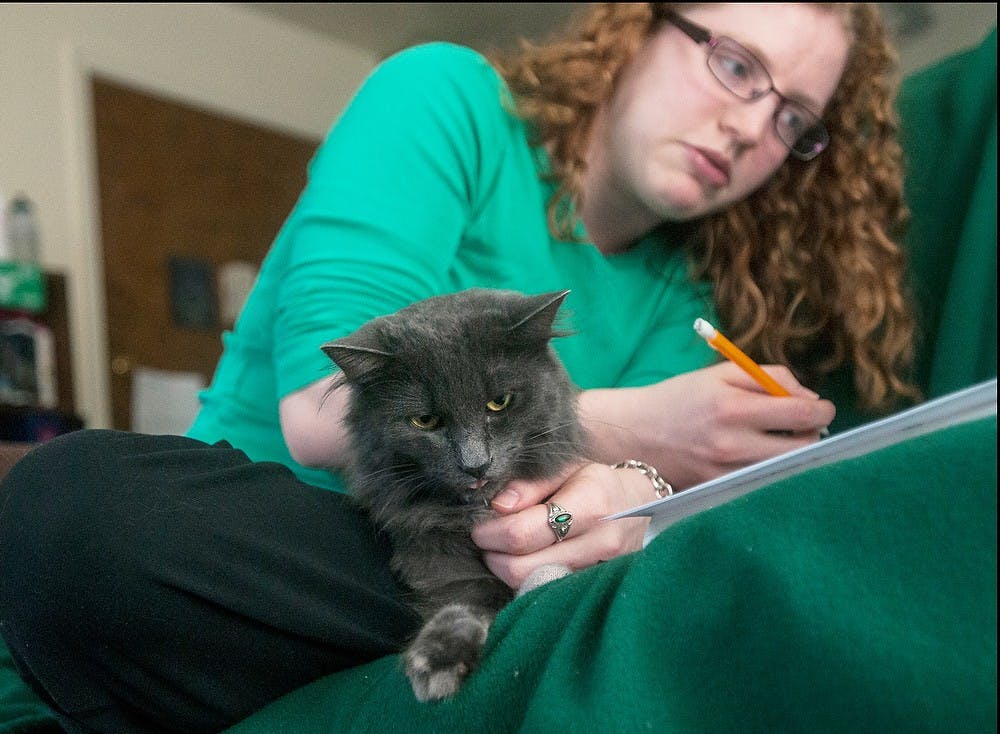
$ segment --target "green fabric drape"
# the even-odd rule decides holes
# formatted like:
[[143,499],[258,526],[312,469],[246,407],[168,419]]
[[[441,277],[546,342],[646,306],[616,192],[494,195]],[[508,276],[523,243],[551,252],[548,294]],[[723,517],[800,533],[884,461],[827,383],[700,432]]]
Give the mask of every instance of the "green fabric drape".
[[323,679],[290,695],[230,730],[230,734],[315,734],[331,732],[740,732],[984,732],[996,727],[996,427],[995,417],[942,431],[786,480],[681,522],[660,534],[645,550],[557,581],[515,601],[501,614],[489,638],[485,662],[455,699],[437,704],[417,703],[395,657]]
[[[928,398],[937,397],[997,376],[997,36],[995,27],[978,46],[945,59],[909,77],[902,86],[898,103],[906,168],[905,195],[912,217],[905,241],[909,263],[909,281],[918,308],[919,332],[915,377]],[[856,410],[850,376],[842,372],[832,380],[828,393],[839,409],[832,430],[848,429],[877,417]]]
[[918,381],[926,387],[928,397],[936,397],[997,375],[997,78],[996,74],[997,36],[995,28],[977,48],[933,66],[911,79],[903,87],[899,103],[909,175],[906,182],[906,197],[913,214],[908,242],[914,290],[923,310],[921,315],[927,336],[918,353]]

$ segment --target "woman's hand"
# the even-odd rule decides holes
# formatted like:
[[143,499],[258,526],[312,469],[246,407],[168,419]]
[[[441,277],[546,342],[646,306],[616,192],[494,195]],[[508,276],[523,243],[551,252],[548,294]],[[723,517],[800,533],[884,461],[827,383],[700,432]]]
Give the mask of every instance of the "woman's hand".
[[[484,552],[484,561],[492,573],[517,590],[533,570],[545,564],[559,564],[577,570],[641,548],[648,518],[632,518],[601,523],[601,517],[657,499],[650,480],[638,471],[626,469],[616,470],[607,465],[588,463],[574,466],[556,478],[536,482],[513,482],[493,500],[493,506],[500,516],[480,523],[473,529],[472,539]],[[548,501],[572,514],[572,525],[562,541],[558,541],[548,521]]]
[[592,437],[594,458],[611,463],[634,458],[653,465],[677,489],[688,487],[742,467],[818,441],[835,414],[835,406],[799,384],[787,367],[765,366],[766,371],[792,393],[790,397],[774,397],[735,364],[724,362],[641,388],[591,390],[582,394],[580,404],[582,418]]
[[[535,568],[549,563],[580,569],[640,548],[649,519],[633,518],[601,523],[600,518],[656,499],[650,480],[640,472],[628,469],[614,470],[607,465],[634,458],[652,465],[678,490],[817,441],[836,413],[833,404],[800,385],[787,368],[765,365],[767,372],[792,393],[789,397],[773,397],[736,365],[725,362],[641,388],[592,390],[583,392],[580,403],[581,417],[592,438],[592,457],[609,464],[588,463],[571,467],[560,476],[541,482],[514,482],[492,502],[500,517],[483,522],[473,530],[472,538],[484,552],[484,560],[493,573],[516,589]],[[572,527],[561,543],[548,525],[548,501],[572,513]]]

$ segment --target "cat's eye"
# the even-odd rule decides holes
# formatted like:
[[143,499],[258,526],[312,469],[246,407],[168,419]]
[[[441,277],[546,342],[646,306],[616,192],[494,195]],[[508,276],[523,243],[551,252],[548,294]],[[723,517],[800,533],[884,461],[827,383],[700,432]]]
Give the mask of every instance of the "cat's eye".
[[437,427],[439,423],[439,418],[436,416],[427,414],[429,415],[412,416],[409,420],[412,425],[422,430],[431,430]]
[[512,394],[508,393],[497,397],[487,402],[487,407],[490,411],[497,412],[501,411],[508,407],[512,399]]

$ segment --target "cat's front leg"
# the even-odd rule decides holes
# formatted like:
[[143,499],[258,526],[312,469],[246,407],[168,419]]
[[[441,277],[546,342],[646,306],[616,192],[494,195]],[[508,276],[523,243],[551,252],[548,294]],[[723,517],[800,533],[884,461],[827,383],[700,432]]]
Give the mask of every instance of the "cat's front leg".
[[435,701],[452,696],[459,690],[465,679],[479,664],[482,648],[495,615],[463,603],[452,603],[443,607],[427,620],[404,654],[406,673],[411,683],[415,695],[419,701]]

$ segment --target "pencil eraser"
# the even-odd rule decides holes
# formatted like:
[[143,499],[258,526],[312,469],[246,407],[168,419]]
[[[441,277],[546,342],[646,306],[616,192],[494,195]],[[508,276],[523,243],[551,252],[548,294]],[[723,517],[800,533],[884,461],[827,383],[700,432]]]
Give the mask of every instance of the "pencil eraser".
[[693,327],[696,332],[703,338],[708,339],[713,339],[716,335],[716,329],[708,322],[701,318],[695,320]]

